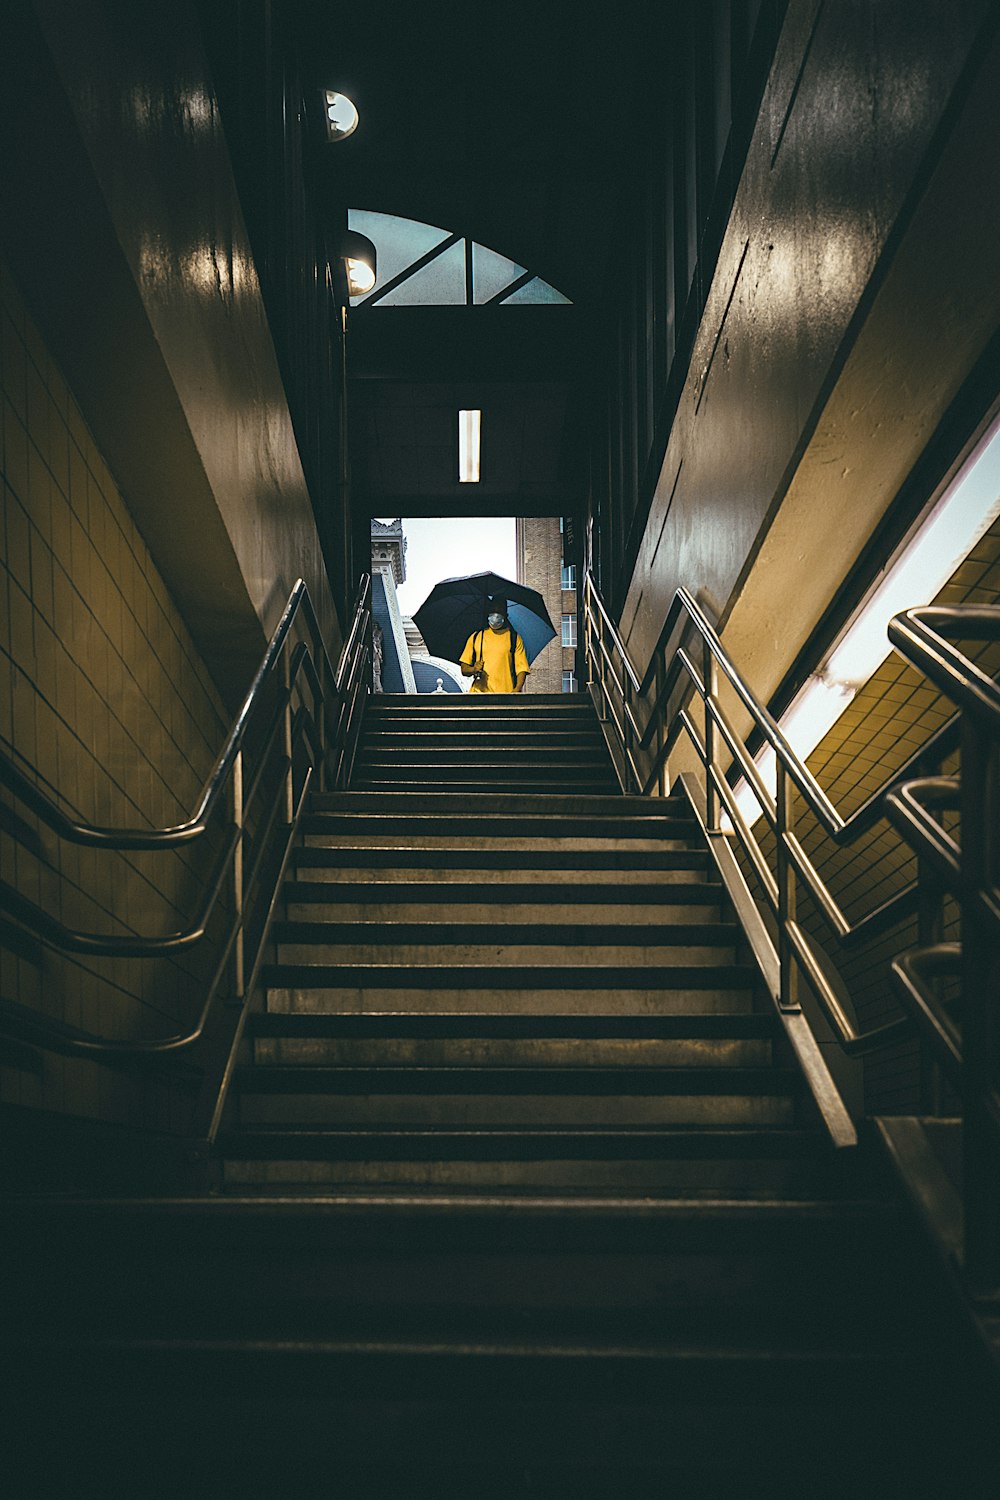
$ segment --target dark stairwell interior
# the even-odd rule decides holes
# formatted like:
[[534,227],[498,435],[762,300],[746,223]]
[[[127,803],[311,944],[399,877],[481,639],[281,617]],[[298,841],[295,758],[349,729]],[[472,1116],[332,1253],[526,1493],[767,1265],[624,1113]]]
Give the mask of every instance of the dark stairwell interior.
[[[894,651],[803,765],[786,753],[777,724],[914,530],[989,445],[1000,407],[1000,178],[995,171],[999,17],[987,0],[840,6],[805,0],[633,0],[594,14],[570,0],[487,8],[376,3],[361,27],[326,2],[15,0],[4,19],[0,106],[0,1101],[8,1488],[12,1493],[265,1494],[995,1496],[1000,1485],[996,816],[1000,711],[1000,515],[994,510],[939,592],[891,627]],[[560,518],[578,655],[566,695],[474,699],[373,693],[369,518],[482,515]],[[344,232],[357,211],[423,235],[425,262],[391,265],[368,305],[347,295]],[[777,794],[755,842],[732,823],[731,790],[764,746],[778,751]],[[482,477],[458,480],[457,413],[482,409]],[[323,90],[354,88],[362,123],[347,141],[328,140]]]

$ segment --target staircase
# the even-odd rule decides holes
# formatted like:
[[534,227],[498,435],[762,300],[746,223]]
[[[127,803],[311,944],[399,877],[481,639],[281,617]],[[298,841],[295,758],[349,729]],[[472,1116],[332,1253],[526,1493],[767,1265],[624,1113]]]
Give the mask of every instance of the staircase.
[[[251,1017],[247,1056],[233,1086],[217,1193],[202,1198],[38,1203],[24,1218],[20,1251],[45,1269],[55,1234],[71,1233],[78,1250],[69,1279],[53,1270],[34,1377],[51,1383],[53,1351],[83,1413],[89,1387],[152,1442],[166,1416],[216,1460],[218,1431],[239,1432],[239,1458],[265,1494],[310,1494],[318,1470],[337,1494],[544,1495],[978,1495],[990,1461],[972,1435],[983,1422],[980,1374],[867,1153],[836,1154],[827,1146],[683,800],[623,798],[590,704],[556,697],[462,698],[373,700],[350,792],[314,797],[289,879],[262,1011]],[[143,1277],[100,1274],[110,1257]]]

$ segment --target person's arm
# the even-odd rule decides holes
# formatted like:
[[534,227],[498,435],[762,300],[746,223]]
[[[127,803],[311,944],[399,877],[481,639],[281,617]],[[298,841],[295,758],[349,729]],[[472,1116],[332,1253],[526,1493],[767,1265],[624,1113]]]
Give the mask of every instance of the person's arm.
[[515,640],[514,667],[516,675],[514,687],[514,692],[518,693],[522,692],[530,669],[524,645],[521,636],[517,635]]
[[482,654],[477,655],[475,648],[475,633],[468,640],[459,662],[460,670],[464,676],[471,676],[476,682],[485,681],[484,659]]

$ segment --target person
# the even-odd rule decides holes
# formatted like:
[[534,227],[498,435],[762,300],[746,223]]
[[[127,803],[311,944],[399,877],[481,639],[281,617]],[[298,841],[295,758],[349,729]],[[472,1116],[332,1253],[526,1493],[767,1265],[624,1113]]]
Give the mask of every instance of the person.
[[507,617],[506,599],[490,598],[487,602],[487,626],[469,636],[459,662],[463,675],[473,677],[470,693],[522,693],[530,668],[522,639],[514,630]]

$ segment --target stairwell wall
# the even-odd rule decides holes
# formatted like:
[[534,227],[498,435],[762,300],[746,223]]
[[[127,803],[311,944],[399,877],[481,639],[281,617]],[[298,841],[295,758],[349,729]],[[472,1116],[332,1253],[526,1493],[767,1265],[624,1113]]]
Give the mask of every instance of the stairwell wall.
[[[621,628],[640,673],[645,668],[677,587],[687,587],[719,622],[727,648],[760,698],[780,708],[817,661],[826,639],[885,560],[894,535],[954,469],[1000,389],[1000,187],[996,172],[996,93],[1000,78],[996,8],[974,0],[950,6],[842,5],[790,0],[648,511],[621,592]],[[892,665],[855,706],[870,715],[829,735],[815,756],[845,812],[874,791],[893,758],[885,748],[898,687]],[[829,868],[837,887],[877,897],[896,888],[905,860],[884,827],[854,856],[836,855]],[[876,1109],[906,1107],[914,1097],[913,1061],[896,1055],[869,1065],[869,1104]],[[853,984],[862,1021],[876,1021],[889,1005],[883,953],[860,955]],[[924,707],[897,735],[913,750],[939,726],[941,705],[928,690]],[[681,744],[666,781],[694,765],[694,751]],[[746,729],[746,719],[733,703],[731,719]]]
[[[0,55],[0,254],[3,258],[3,548],[0,572],[0,737],[18,761],[74,817],[109,825],[164,826],[188,816],[296,578],[306,579],[334,661],[340,652],[340,628],[193,4],[155,8],[40,0],[9,8]],[[213,856],[105,855],[59,844],[2,798],[3,877],[72,928],[158,935],[188,927]],[[0,957],[2,998],[97,1034],[122,1037],[170,1035],[194,1015],[204,991],[208,957],[177,964],[64,960],[10,934]],[[0,1101],[142,1128],[183,1132],[193,1103],[190,1087],[24,1048],[4,1050]]]
[[[225,735],[226,715],[210,675],[94,437],[5,265],[0,261],[3,515],[3,545],[0,557],[0,743],[71,818],[112,826],[165,827],[188,817]],[[61,843],[4,792],[0,806],[0,857],[4,879],[68,927],[105,932],[169,932],[187,925],[203,871],[188,853],[120,855]],[[87,961],[12,945],[6,933],[0,948],[0,996],[68,1025],[116,1037],[168,1034],[190,1014],[204,978],[197,964],[127,960]],[[30,1051],[5,1054],[0,1071],[0,1102],[169,1130],[181,1129],[189,1103],[172,1089],[79,1059]]]

